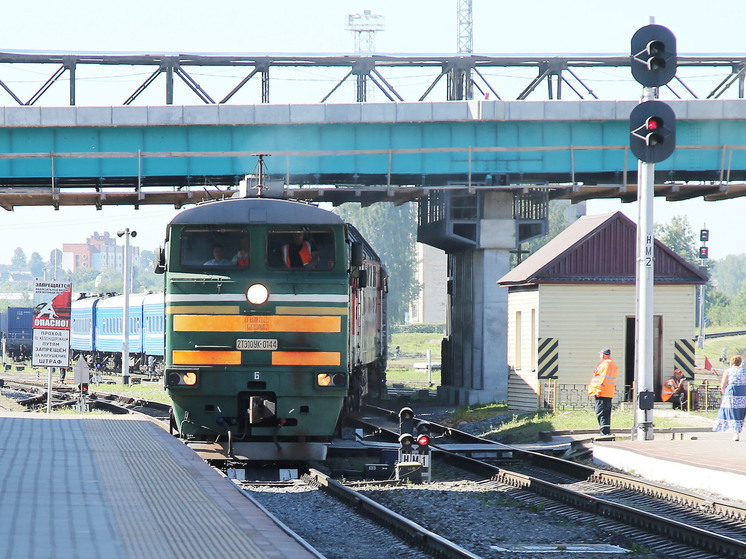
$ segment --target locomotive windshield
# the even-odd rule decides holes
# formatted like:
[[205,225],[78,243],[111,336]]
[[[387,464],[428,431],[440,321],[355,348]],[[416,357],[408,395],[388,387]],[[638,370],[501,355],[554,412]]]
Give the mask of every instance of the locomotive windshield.
[[233,268],[247,267],[249,265],[250,239],[249,233],[241,228],[201,228],[199,229],[185,229],[181,235],[181,252],[180,259],[182,267],[193,269]]
[[267,237],[267,253],[268,267],[275,269],[330,270],[335,266],[335,257],[334,236],[331,230],[315,230],[304,227],[300,228],[274,229],[270,230]]

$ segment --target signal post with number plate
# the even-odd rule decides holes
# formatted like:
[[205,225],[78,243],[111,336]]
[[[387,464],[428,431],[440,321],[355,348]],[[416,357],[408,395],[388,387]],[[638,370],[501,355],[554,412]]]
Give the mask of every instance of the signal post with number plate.
[[651,23],[637,31],[632,37],[630,63],[633,76],[643,87],[642,102],[633,109],[630,115],[630,149],[638,159],[638,192],[639,212],[637,238],[637,261],[636,280],[637,290],[636,329],[637,349],[635,360],[634,381],[636,396],[636,406],[633,430],[637,440],[653,440],[654,354],[653,292],[654,288],[654,229],[653,212],[655,163],[661,162],[673,154],[676,145],[675,124],[675,114],[667,104],[657,100],[659,87],[666,84],[675,77],[677,66],[676,38],[668,28]]

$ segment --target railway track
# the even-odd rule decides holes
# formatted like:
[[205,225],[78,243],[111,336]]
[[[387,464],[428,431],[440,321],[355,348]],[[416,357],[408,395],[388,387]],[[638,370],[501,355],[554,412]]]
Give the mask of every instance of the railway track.
[[[736,330],[732,331],[728,331],[707,333],[706,332],[704,338],[709,339],[728,337],[732,337],[746,335],[746,330]],[[695,341],[699,340],[699,335],[695,335]]]
[[[168,431],[170,406],[163,403],[98,391],[90,391],[86,401],[91,409],[97,409],[116,414],[133,414],[154,421]],[[17,403],[26,408],[45,408],[47,404],[47,383],[30,379],[4,379],[5,387],[18,391]],[[73,387],[63,387],[57,386],[52,388],[52,409],[58,409],[75,406],[78,401],[78,395]],[[31,394],[23,399],[22,394]]]
[[[612,472],[546,455],[505,446],[452,429],[431,423],[431,443],[434,463],[451,465],[545,499],[594,515],[607,518],[658,537],[649,547],[664,550],[670,556],[690,557],[692,547],[698,549],[701,557],[743,557],[746,552],[746,507]],[[367,408],[367,414],[356,419],[356,423],[383,440],[394,442],[398,440],[398,424],[392,421],[392,411]],[[444,449],[457,444],[481,444],[484,453],[492,447],[502,449],[492,454],[503,457],[488,461],[472,459]],[[670,550],[678,545],[681,549],[675,554]]]

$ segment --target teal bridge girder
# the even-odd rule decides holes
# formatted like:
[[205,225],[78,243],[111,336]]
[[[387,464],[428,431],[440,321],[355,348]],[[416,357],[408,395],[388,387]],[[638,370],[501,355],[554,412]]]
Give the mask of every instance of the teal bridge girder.
[[[266,174],[262,180],[285,184],[284,196],[321,201],[402,202],[421,197],[432,189],[504,190],[523,193],[537,188],[552,197],[579,201],[594,198],[618,198],[628,201],[636,198],[637,161],[628,149],[629,115],[636,101],[469,101],[359,104],[66,107],[0,107],[0,206],[9,209],[19,205],[116,204],[183,204],[233,193],[243,178],[256,174],[257,154],[265,154]],[[677,148],[672,157],[656,166],[656,195],[672,200],[700,197],[711,200],[746,196],[746,100],[690,100],[669,102],[677,115]]]

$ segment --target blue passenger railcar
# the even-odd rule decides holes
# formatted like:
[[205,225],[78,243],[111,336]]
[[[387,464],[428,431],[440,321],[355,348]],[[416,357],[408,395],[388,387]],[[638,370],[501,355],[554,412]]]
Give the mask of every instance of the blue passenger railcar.
[[[96,316],[96,350],[102,352],[122,352],[123,326],[124,296],[119,295],[102,300],[98,305]],[[145,294],[132,294],[129,298],[129,329],[128,344],[129,352],[138,354],[142,353],[142,304]]]
[[[105,370],[115,372],[120,371],[122,362],[123,318],[124,296],[115,296],[107,298],[95,297],[79,299],[72,304],[72,322],[71,345],[74,361],[82,354],[90,366],[99,366]],[[129,298],[129,329],[128,346],[131,370],[152,374],[163,374],[164,338],[164,306],[162,293],[155,294],[132,294]]]
[[164,293],[154,293],[144,296],[142,303],[142,332],[143,364],[148,373],[162,374],[164,369],[165,323]]
[[95,332],[94,328],[96,307],[100,300],[98,297],[86,297],[74,301],[71,306],[71,322],[70,345],[74,357],[81,353],[92,354],[95,348]]

